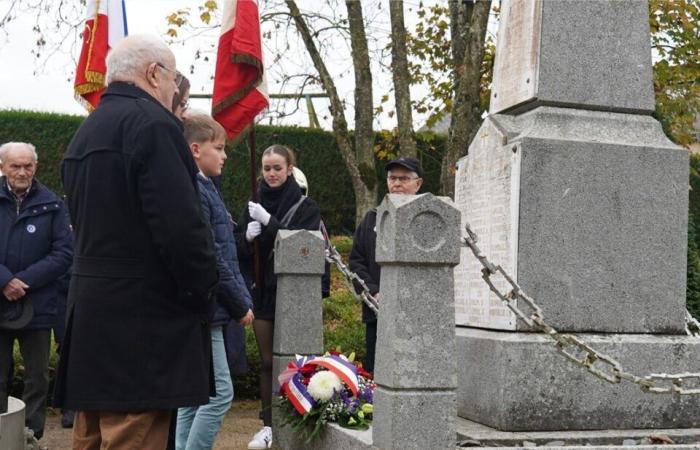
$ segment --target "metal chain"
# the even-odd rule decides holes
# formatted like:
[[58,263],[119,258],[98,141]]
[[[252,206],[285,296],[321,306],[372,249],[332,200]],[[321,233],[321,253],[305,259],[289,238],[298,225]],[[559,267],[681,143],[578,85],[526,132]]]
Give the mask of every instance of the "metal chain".
[[[642,391],[652,393],[676,393],[682,395],[700,395],[700,373],[660,374],[652,374],[642,377],[626,372],[618,361],[607,355],[596,350],[579,338],[569,334],[562,334],[545,322],[542,310],[501,267],[490,262],[476,244],[477,236],[467,223],[466,228],[467,235],[463,240],[482,265],[482,277],[489,287],[515,315],[533,329],[544,333],[554,340],[558,352],[571,361],[586,368],[590,373],[607,382],[616,384],[624,380],[638,385]],[[686,329],[689,335],[700,336],[700,323],[686,311]],[[491,275],[501,274],[511,288],[508,292],[501,292],[491,279]],[[524,302],[531,311],[528,315],[516,306],[517,299]]]
[[686,334],[696,337],[700,337],[700,322],[694,318],[688,310],[686,310]]
[[[351,271],[343,261],[341,255],[331,241],[322,222],[320,229],[324,238],[325,244],[325,258],[328,263],[335,264],[338,270],[342,275],[348,289],[355,297],[366,305],[377,315],[378,313],[378,303],[376,299],[370,292],[364,280],[355,273]],[[357,293],[354,286],[354,280],[358,283],[361,288],[361,293]]]

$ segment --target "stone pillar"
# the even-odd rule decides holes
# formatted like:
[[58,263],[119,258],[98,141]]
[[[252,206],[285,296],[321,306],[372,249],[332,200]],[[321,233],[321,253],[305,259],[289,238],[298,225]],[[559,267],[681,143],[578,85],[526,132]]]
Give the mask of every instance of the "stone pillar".
[[[304,230],[279,230],[274,251],[274,267],[277,278],[277,292],[273,349],[273,400],[280,389],[276,377],[286,365],[293,359],[295,354],[306,355],[319,355],[323,353],[323,334],[321,278],[325,269],[324,242],[320,232]],[[296,448],[292,434],[288,429],[280,435],[280,427],[273,426],[276,444],[283,448]],[[273,422],[279,424],[275,409],[273,409]]]
[[455,428],[456,412],[455,393],[456,383],[453,289],[453,267],[459,262],[459,214],[449,198],[423,194],[418,196],[398,195],[387,195],[378,210],[376,260],[382,266],[378,322],[378,334],[375,370],[376,389],[373,429],[373,446],[382,449],[454,449],[456,439]]
[[[688,152],[669,141],[653,116],[654,103],[647,1],[635,0],[579,1],[543,0],[503,0],[490,114],[459,164],[455,200],[464,218],[479,236],[479,248],[496,264],[500,264],[541,307],[546,321],[562,332],[576,334],[636,374],[700,372],[700,343],[684,334],[688,190]],[[700,399],[696,396],[650,395],[625,382],[611,386],[559,356],[547,336],[531,333],[488,289],[481,279],[481,266],[466,248],[456,272],[456,323],[470,327],[458,329],[458,354],[465,362],[460,368],[459,415],[502,430],[542,430],[700,427]],[[495,279],[498,288],[506,288],[504,279]]]
[[0,449],[7,450],[24,450],[25,446],[25,403],[18,399],[13,397],[8,397],[8,405],[7,412],[0,415]]

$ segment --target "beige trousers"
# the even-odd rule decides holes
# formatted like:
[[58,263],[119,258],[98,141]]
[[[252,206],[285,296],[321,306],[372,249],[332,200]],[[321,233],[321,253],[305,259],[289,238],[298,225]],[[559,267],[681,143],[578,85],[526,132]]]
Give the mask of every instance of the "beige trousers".
[[171,410],[157,410],[135,413],[96,411],[76,411],[73,432],[73,450],[165,450],[167,443],[171,414]]

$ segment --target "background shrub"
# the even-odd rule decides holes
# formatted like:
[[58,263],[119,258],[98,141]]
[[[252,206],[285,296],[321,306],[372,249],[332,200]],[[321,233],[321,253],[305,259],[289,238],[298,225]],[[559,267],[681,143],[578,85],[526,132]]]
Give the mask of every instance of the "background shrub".
[[[326,131],[299,127],[256,126],[257,163],[259,168],[260,156],[266,147],[273,144],[283,144],[295,150],[298,165],[306,175],[309,183],[309,195],[320,205],[322,215],[330,233],[335,234],[352,234],[354,227],[355,203],[350,176],[345,166],[332,134]],[[40,160],[37,177],[52,190],[62,196],[63,192],[60,180],[60,161],[74,133],[85,117],[50,113],[23,111],[0,111],[0,143],[11,141],[25,141],[36,145]],[[228,159],[222,179],[223,198],[235,219],[239,217],[250,195],[250,160],[248,146],[243,143],[235,147],[227,146]],[[439,187],[440,165],[445,143],[445,138],[428,133],[418,136],[419,157],[424,165],[424,191],[438,192]],[[380,188],[380,199],[386,192],[384,163],[394,155],[386,154],[383,160],[377,160],[377,181]],[[383,148],[393,144],[392,136],[385,133],[376,133],[376,146]]]

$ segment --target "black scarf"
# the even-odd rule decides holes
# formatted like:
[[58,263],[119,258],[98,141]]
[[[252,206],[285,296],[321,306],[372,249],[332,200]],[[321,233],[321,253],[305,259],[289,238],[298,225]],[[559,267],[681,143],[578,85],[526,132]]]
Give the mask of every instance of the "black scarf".
[[262,179],[258,192],[261,205],[265,208],[268,213],[275,217],[278,221],[282,219],[292,206],[298,202],[302,195],[301,190],[294,177],[290,175],[284,184],[276,188],[271,187]]

